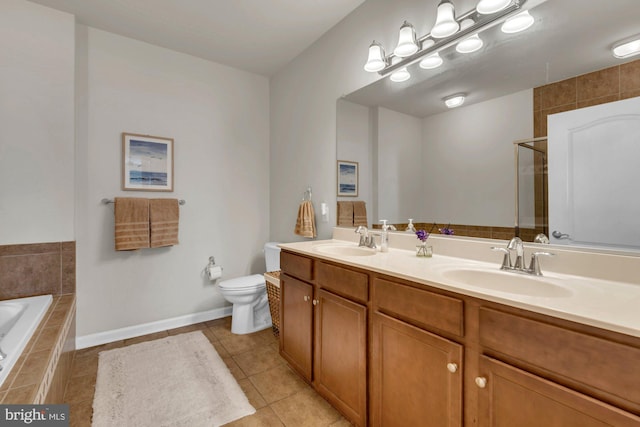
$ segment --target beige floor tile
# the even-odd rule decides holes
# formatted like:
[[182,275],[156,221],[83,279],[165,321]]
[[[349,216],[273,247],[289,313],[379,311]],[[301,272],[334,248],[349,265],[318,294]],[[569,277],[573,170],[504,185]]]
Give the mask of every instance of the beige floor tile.
[[212,342],[212,344],[214,348],[217,352],[221,358],[230,358],[231,356],[224,346],[219,342],[221,341],[214,341],[216,342]]
[[325,427],[329,426],[342,418],[340,414],[327,402],[311,389],[307,389],[270,405],[274,411],[287,427]]
[[93,400],[95,388],[96,377],[92,375],[87,375],[85,376],[72,378],[67,385],[64,398],[65,403],[77,403],[86,400]]
[[161,331],[153,333],[124,340],[124,346],[132,345],[144,342],[152,341],[157,339],[161,339],[170,335],[167,331]]
[[244,335],[234,335],[230,337],[220,339],[220,342],[231,355],[239,354],[256,348],[256,347],[268,345],[267,344],[264,337],[258,334],[248,334]]
[[209,329],[208,328],[205,323],[199,323],[197,324],[189,325],[182,327],[172,329],[168,331],[169,335],[176,335],[205,329]]
[[230,327],[230,323],[229,325],[221,324],[217,324],[209,326],[209,328],[212,332],[219,340],[236,336],[231,332]]
[[89,399],[81,402],[76,403],[72,403],[69,405],[69,409],[70,427],[91,427],[91,422],[93,409],[92,407],[93,399]]
[[124,340],[117,341],[101,345],[87,348],[78,350],[77,349],[75,357],[80,357],[92,355],[98,355],[102,351],[104,351],[124,346]]
[[231,316],[228,316],[223,318],[211,320],[206,322],[205,323],[207,327],[218,326],[218,325],[225,326],[229,329],[230,329],[231,324],[232,320]]
[[275,402],[302,390],[309,389],[309,386],[298,377],[298,375],[285,365],[280,365],[263,372],[249,377],[250,380],[263,397],[267,403]]
[[255,414],[245,417],[225,425],[225,427],[282,427],[284,425],[270,407],[264,407],[264,408],[257,410]]
[[10,389],[5,396],[2,401],[2,405],[15,404],[24,404],[27,402],[33,402],[37,391],[37,385],[29,385],[24,387],[14,388]]
[[233,359],[230,357],[224,357],[226,358],[222,358],[222,359],[225,363],[236,380],[237,381],[238,381],[247,377],[246,375]]
[[330,427],[349,427],[353,426],[353,424],[344,418],[341,418],[341,419],[330,425]]
[[71,377],[76,377],[88,375],[97,375],[98,363],[98,356],[92,355],[81,357],[74,357],[71,372]]
[[203,334],[208,338],[211,343],[214,343],[219,341],[219,339],[213,332],[210,328],[204,328],[206,329],[202,329]]
[[233,356],[233,358],[247,376],[251,376],[267,370],[275,366],[282,364],[283,360],[277,351],[276,351],[270,346],[263,346],[250,351]]
[[237,381],[252,406],[257,409],[267,406],[267,403],[248,378],[245,378]]

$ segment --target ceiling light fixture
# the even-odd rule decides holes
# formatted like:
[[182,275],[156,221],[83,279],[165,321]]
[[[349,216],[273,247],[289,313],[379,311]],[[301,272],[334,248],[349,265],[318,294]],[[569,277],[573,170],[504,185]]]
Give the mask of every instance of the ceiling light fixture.
[[394,50],[394,54],[399,57],[407,57],[412,55],[417,52],[419,48],[417,42],[415,29],[412,24],[405,21],[404,22],[400,29],[399,36],[398,44]]
[[457,93],[459,94],[452,95],[445,98],[443,98],[443,100],[448,108],[455,108],[460,106],[463,105],[463,104],[465,100],[466,94],[462,93]]
[[618,43],[612,48],[613,56],[620,59],[624,59],[640,54],[640,35],[636,35],[630,39]]
[[[443,61],[439,53],[444,50],[454,46],[458,47],[458,51],[464,53],[474,52],[482,47],[483,43],[478,34],[491,27],[505,23],[509,20],[519,17],[517,21],[535,21],[528,13],[522,14],[523,7],[527,0],[508,0],[506,7],[505,0],[480,0],[475,8],[463,14],[456,18],[453,4],[448,0],[443,0],[438,4],[436,23],[431,32],[419,38],[416,37],[415,29],[412,25],[405,21],[400,30],[398,44],[392,53],[385,57],[383,46],[374,41],[370,46],[368,60],[364,67],[366,71],[377,72],[384,76],[389,75],[416,62],[420,62],[420,68],[431,69],[442,65]],[[505,27],[509,30],[509,26],[503,25],[503,32]],[[402,72],[402,77],[410,74]],[[490,13],[495,8],[496,12]]]
[[[478,33],[463,40],[456,45],[456,50],[460,53],[471,53],[476,51],[482,48],[483,42],[480,38]],[[461,29],[465,29],[473,25],[473,20],[469,18],[462,21],[461,25]]]
[[502,26],[501,29],[504,33],[510,34],[520,32],[525,30],[532,26],[535,20],[529,13],[527,10],[507,19]]

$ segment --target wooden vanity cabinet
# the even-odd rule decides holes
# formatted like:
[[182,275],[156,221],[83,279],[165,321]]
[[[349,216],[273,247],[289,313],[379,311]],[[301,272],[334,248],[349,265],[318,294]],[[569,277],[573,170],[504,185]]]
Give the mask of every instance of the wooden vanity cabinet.
[[281,256],[281,267],[282,273],[280,279],[280,355],[310,384],[312,380],[313,334],[313,324],[314,272],[313,263],[311,259],[282,251]]
[[335,263],[282,251],[280,353],[320,394],[357,426],[403,427],[460,426],[557,427],[640,426],[640,339],[549,316]]
[[367,426],[367,350],[368,274],[288,253],[281,252],[281,315],[280,348],[282,356],[290,363],[292,367],[338,410],[356,426]]
[[434,426],[453,427],[462,425],[463,379],[463,346],[427,329],[447,332],[461,337],[463,329],[463,301],[386,280],[376,278],[373,283],[372,346],[370,368],[371,372],[370,401],[371,425],[388,427],[421,426]]

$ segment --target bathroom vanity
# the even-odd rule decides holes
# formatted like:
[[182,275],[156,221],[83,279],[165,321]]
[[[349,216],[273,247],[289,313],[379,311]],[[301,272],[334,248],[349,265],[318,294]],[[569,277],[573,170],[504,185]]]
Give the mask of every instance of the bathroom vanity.
[[[640,302],[640,290],[629,284],[632,294],[612,296],[617,301],[593,301],[600,293],[596,282],[564,284],[555,275],[539,282],[540,288],[531,292],[518,288],[521,280],[537,280],[504,272],[488,273],[483,263],[444,256],[418,260],[410,250],[390,249],[389,253],[360,253],[356,243],[334,241],[281,244],[281,315],[280,352],[294,370],[355,425],[362,426],[602,426],[640,426],[640,328],[634,329],[640,315],[621,312]],[[620,322],[587,318],[581,308],[571,312],[571,303],[584,305],[590,297],[595,306],[585,310],[596,312],[598,303],[605,309],[618,306],[616,315]],[[490,285],[504,279],[513,281],[514,296]],[[464,280],[475,280],[486,281],[487,288],[465,286]],[[606,290],[608,294],[622,293],[623,286]],[[451,272],[467,271],[463,280]]]

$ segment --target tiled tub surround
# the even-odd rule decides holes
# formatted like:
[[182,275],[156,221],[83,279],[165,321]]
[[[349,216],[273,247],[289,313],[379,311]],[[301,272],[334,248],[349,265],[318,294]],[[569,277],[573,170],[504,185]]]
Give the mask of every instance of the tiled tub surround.
[[76,258],[74,241],[63,242],[5,245],[0,245],[0,300],[47,294],[58,295],[75,293],[75,268]]
[[55,295],[52,303],[37,329],[0,389],[0,404],[21,404],[62,403],[66,385],[68,381],[75,348],[75,294]]
[[[314,250],[314,246],[330,243],[351,243],[357,246],[357,237],[352,228],[334,228],[333,240],[293,243],[280,246],[307,255],[377,272],[506,305],[633,336],[640,337],[640,318],[637,314],[637,303],[640,299],[640,256],[565,248],[554,245],[525,244],[525,257],[528,264],[532,249],[553,252],[555,256],[542,258],[541,263],[545,281],[549,280],[568,290],[571,295],[566,297],[540,297],[495,291],[451,281],[444,276],[442,272],[453,267],[486,269],[498,271],[504,254],[490,250],[492,246],[506,247],[507,241],[469,239],[453,236],[431,236],[428,241],[433,247],[434,258],[423,259],[415,256],[415,245],[418,241],[414,236],[401,233],[390,233],[389,240],[390,250],[386,253],[377,252],[374,256],[348,256],[327,254]],[[519,274],[503,272],[517,280]]]

